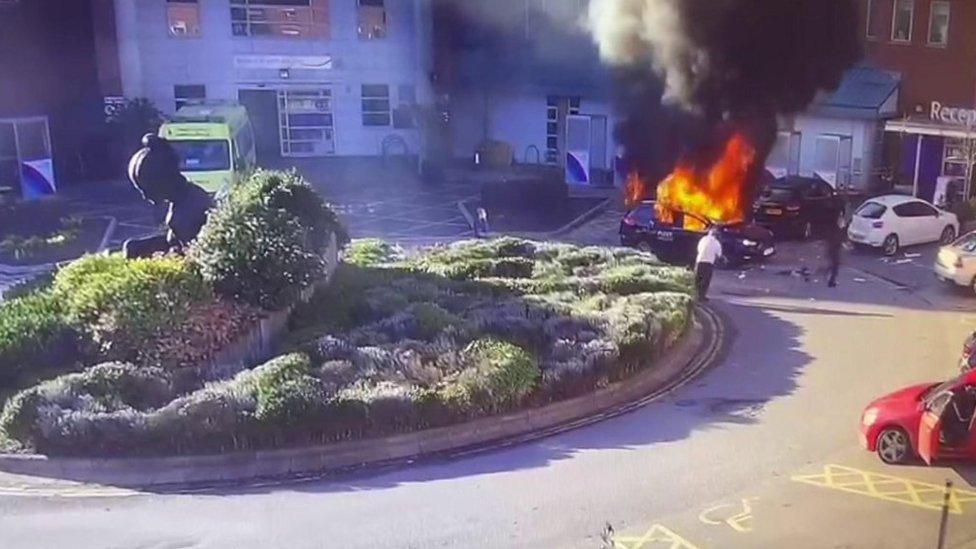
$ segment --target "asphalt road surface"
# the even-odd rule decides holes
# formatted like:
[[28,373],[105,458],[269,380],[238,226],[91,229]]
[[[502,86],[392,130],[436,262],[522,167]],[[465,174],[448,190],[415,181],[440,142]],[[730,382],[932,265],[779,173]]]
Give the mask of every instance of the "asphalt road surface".
[[[787,259],[763,269],[719,273],[711,304],[727,317],[736,332],[723,362],[690,384],[633,413],[541,441],[464,458],[312,482],[245,487],[189,494],[116,493],[83,486],[61,496],[28,496],[0,483],[0,547],[142,548],[335,547],[520,547],[599,548],[608,523],[617,547],[935,547],[939,524],[942,481],[952,478],[957,487],[949,520],[949,547],[976,547],[976,470],[963,464],[889,467],[857,445],[858,414],[870,399],[906,385],[951,376],[964,335],[976,328],[975,298],[940,287],[920,265],[916,284],[907,284],[907,263],[889,264],[869,255],[850,258],[836,290],[827,289],[820,278],[785,274]],[[796,258],[812,249],[799,247]]]

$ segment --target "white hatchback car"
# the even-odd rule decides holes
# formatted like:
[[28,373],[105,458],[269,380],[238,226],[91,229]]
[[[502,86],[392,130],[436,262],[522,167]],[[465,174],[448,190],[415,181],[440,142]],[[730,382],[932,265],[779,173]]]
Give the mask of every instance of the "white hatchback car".
[[882,249],[883,253],[890,256],[896,254],[901,247],[934,242],[948,244],[954,241],[959,231],[959,222],[954,214],[938,209],[930,203],[913,197],[901,195],[886,195],[869,199],[862,204],[854,214],[848,229],[848,237],[853,243]]
[[935,264],[935,272],[937,277],[944,282],[951,282],[959,286],[968,287],[976,291],[976,231],[967,233],[951,244],[942,247],[937,256]]

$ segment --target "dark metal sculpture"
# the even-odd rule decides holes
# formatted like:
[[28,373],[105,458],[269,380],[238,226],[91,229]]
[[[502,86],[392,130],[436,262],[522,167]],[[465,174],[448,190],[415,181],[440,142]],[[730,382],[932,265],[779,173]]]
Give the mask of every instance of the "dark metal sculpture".
[[167,234],[126,241],[123,246],[123,252],[127,258],[149,257],[158,252],[172,252],[181,253],[198,234],[207,219],[209,209],[213,206],[213,199],[204,189],[188,181],[180,172],[178,156],[170,144],[164,139],[152,134],[147,134],[142,139],[143,147],[131,157],[128,168],[129,179],[146,200],[152,204],[169,203],[165,222],[168,229]]

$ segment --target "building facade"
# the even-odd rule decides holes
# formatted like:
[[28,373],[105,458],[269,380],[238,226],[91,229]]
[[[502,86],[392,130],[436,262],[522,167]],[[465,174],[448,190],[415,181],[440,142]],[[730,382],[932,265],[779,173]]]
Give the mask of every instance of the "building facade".
[[510,157],[515,163],[547,165],[566,169],[567,182],[592,186],[613,185],[613,170],[616,153],[613,132],[616,121],[612,109],[611,74],[600,62],[596,47],[582,27],[587,8],[586,0],[502,0],[482,2],[435,1],[438,91],[448,97],[451,108],[451,131],[454,157],[470,159],[488,143],[500,143],[511,151]]
[[777,142],[767,162],[767,169],[777,177],[796,175],[821,178],[836,188],[867,192],[878,186],[877,178],[878,168],[883,162],[883,141],[886,121],[897,115],[900,82],[896,74],[866,66],[858,66],[846,72],[837,90],[819,97],[805,112],[781,121]]
[[47,194],[63,184],[81,179],[99,177],[97,171],[102,162],[98,152],[98,134],[101,106],[95,63],[93,30],[90,1],[79,0],[66,3],[60,0],[23,0],[0,2],[0,194],[17,198],[32,198],[37,194]]
[[976,38],[976,2],[965,0],[860,0],[867,61],[877,67],[900,74],[901,86],[897,116],[886,123],[885,149],[888,177],[924,198],[933,198],[937,184],[948,179],[959,181],[962,188],[969,188],[973,173],[976,115]]
[[112,39],[99,42],[100,73],[107,96],[146,97],[167,114],[189,101],[233,100],[246,105],[254,125],[259,158],[330,156],[371,156],[419,152],[419,135],[413,116],[415,106],[431,101],[431,18],[428,0],[100,0],[103,12],[96,20]]

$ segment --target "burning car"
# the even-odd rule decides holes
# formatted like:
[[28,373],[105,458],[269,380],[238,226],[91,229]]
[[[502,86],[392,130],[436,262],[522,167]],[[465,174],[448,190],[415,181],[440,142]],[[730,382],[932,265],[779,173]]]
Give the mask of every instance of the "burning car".
[[664,261],[680,264],[690,264],[694,261],[698,241],[712,226],[718,226],[720,230],[718,236],[723,248],[722,262],[730,267],[751,260],[772,256],[775,252],[772,231],[751,223],[722,223],[709,220],[695,214],[671,210],[667,216],[659,215],[656,203],[652,201],[644,201],[626,213],[620,224],[620,240],[622,245],[653,253]]

